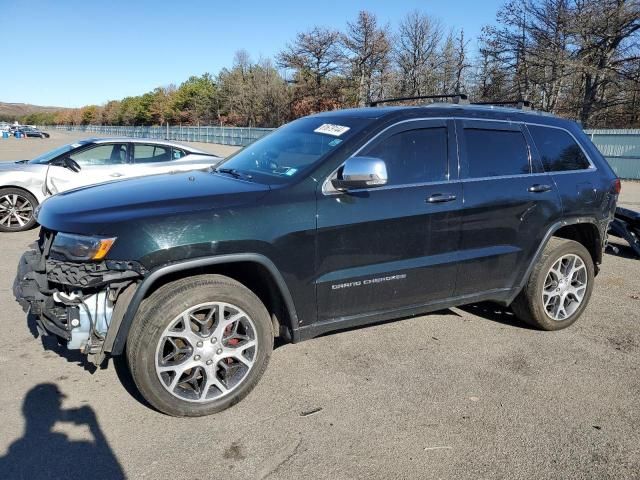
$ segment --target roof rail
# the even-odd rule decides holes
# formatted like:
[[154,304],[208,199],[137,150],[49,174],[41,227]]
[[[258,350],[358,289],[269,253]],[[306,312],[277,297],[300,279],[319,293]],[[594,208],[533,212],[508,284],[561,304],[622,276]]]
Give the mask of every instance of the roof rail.
[[453,103],[460,104],[468,104],[468,96],[465,94],[460,93],[460,94],[429,95],[390,98],[372,101],[367,104],[371,107],[374,107],[382,103],[390,103],[408,101],[414,100],[433,99],[442,99],[453,98]]
[[533,110],[533,104],[529,100],[522,100],[502,101],[490,101],[476,102],[472,102],[473,105],[488,105],[503,106],[507,106],[511,105],[518,109],[525,110]]

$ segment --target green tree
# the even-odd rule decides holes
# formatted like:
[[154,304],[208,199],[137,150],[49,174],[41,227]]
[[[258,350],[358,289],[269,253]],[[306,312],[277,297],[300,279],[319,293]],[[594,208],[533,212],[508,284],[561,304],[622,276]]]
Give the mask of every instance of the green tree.
[[195,124],[209,124],[216,120],[216,114],[217,88],[213,78],[208,72],[200,76],[193,76],[179,86],[174,96],[172,107],[176,112],[179,121]]

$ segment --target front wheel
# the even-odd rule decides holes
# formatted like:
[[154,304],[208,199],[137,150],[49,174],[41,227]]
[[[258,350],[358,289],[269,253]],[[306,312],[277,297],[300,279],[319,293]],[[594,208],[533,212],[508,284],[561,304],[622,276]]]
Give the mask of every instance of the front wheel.
[[18,188],[4,188],[0,190],[0,232],[15,232],[28,230],[34,227],[36,223],[34,214],[34,210],[37,205],[37,201],[33,195],[26,191]]
[[512,309],[518,318],[542,330],[558,330],[568,327],[578,319],[586,307],[592,292],[594,280],[594,264],[591,256],[583,245],[575,241],[553,237],[546,246],[541,257],[535,266],[525,287],[512,304]]
[[273,348],[273,330],[268,312],[257,296],[249,289],[232,279],[218,275],[202,275],[176,281],[163,286],[145,300],[137,314],[129,334],[127,344],[127,360],[136,385],[146,400],[157,409],[171,416],[200,416],[216,413],[233,405],[245,397],[256,385],[266,368]]

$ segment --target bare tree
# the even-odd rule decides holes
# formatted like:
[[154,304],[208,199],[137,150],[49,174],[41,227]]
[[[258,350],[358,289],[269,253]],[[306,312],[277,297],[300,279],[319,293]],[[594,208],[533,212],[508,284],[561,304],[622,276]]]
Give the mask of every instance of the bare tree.
[[509,79],[511,71],[502,59],[500,53],[501,53],[499,42],[492,33],[495,32],[486,26],[479,40],[479,58],[476,73],[474,96],[477,100],[486,101],[506,100],[510,94]]
[[233,68],[229,69],[223,69],[218,76],[219,87],[221,94],[221,107],[219,113],[219,120],[237,125],[248,126],[278,126],[288,120],[288,98],[286,84],[269,60],[260,60],[254,63],[246,51],[242,50],[235,53]]
[[316,26],[307,32],[299,33],[293,43],[288,45],[285,50],[278,55],[278,64],[282,67],[296,70],[303,76],[311,77],[318,91],[323,81],[329,76],[335,73],[341,68],[344,57],[341,47],[341,34],[337,31]]
[[413,11],[406,15],[399,25],[399,30],[396,40],[395,55],[400,77],[400,93],[408,95],[422,95],[436,90],[436,78],[435,71],[440,61],[439,48],[443,35],[443,30],[440,22],[418,11]]
[[527,12],[531,22],[527,26],[531,39],[531,45],[528,54],[534,84],[536,88],[536,94],[533,100],[537,101],[542,110],[556,113],[562,92],[568,83],[573,72],[570,47],[570,27],[571,14],[568,0],[543,0],[539,2],[527,2]]
[[442,93],[461,93],[466,90],[465,86],[466,80],[466,71],[471,66],[467,59],[468,41],[465,41],[463,29],[456,35],[452,29],[448,35],[443,44],[440,56],[441,57],[439,74],[440,78],[440,89]]
[[465,86],[466,80],[466,71],[471,65],[468,60],[468,56],[467,52],[469,41],[465,41],[464,30],[461,29],[457,38],[454,49],[455,57],[455,74],[454,93],[459,94],[466,90]]
[[349,63],[350,77],[357,85],[357,104],[362,107],[372,100],[375,88],[376,76],[380,75],[388,61],[390,53],[388,27],[378,27],[376,15],[366,11],[360,11],[355,22],[347,22],[347,31],[343,36],[343,43],[349,54]]
[[640,57],[638,49],[638,32],[640,32],[640,3],[636,0],[575,0],[575,21],[573,26],[577,47],[576,57],[582,76],[582,96],[579,111],[579,118],[584,125],[588,125],[594,114],[621,101],[619,92],[610,92],[609,87],[617,84],[619,76],[629,63],[637,61]]

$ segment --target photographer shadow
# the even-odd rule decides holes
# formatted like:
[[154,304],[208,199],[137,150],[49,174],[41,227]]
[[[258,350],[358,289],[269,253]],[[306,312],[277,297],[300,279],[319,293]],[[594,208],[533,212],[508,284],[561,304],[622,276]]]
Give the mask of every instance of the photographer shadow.
[[[12,443],[6,455],[0,458],[0,470],[3,478],[20,479],[47,479],[83,477],[88,475],[94,478],[122,479],[126,476],[102,432],[92,408],[87,405],[76,409],[62,409],[62,401],[65,397],[56,385],[47,383],[35,386],[27,394],[23,402],[22,411],[26,422],[24,436]],[[70,440],[66,434],[54,431],[54,427],[59,423],[66,423],[78,426],[87,426],[94,440]]]

